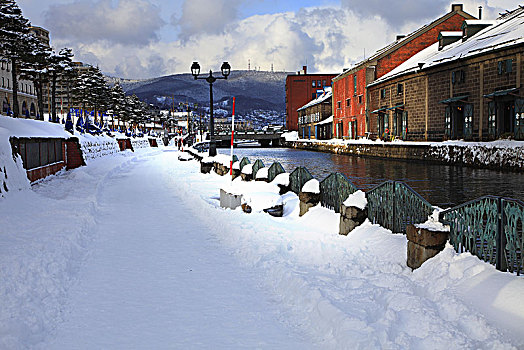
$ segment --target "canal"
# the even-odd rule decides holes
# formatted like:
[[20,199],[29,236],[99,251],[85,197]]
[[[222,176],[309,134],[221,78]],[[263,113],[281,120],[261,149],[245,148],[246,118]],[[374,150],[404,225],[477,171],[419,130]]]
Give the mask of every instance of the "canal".
[[[447,208],[486,195],[493,195],[504,196],[524,200],[524,173],[510,172],[450,165],[430,164],[422,162],[378,159],[308,151],[284,148],[245,148],[239,147],[234,150],[239,159],[245,156],[249,158],[252,163],[257,159],[261,159],[267,167],[274,162],[280,162],[286,171],[290,172],[299,166],[306,167],[314,177],[320,181],[333,172],[339,172],[344,174],[360,189],[365,191],[386,180],[399,180],[405,182],[432,204],[443,208]],[[229,154],[229,149],[218,149],[218,153]]]

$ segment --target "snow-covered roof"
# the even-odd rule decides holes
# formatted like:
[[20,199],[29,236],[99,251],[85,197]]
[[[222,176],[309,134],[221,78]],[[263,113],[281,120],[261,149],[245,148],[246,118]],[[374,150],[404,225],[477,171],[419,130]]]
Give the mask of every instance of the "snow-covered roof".
[[466,20],[463,22],[467,25],[480,25],[487,26],[491,25],[496,24],[496,20],[482,20],[475,19],[471,20]]
[[332,88],[330,87],[325,87],[324,89],[324,93],[315,99],[311,101],[305,105],[297,109],[297,111],[303,110],[307,108],[324,102],[330,98],[332,97]]
[[414,72],[418,70],[423,70],[460,59],[471,57],[482,54],[486,52],[524,44],[524,8],[519,8],[511,13],[511,15],[498,20],[492,25],[480,31],[464,42],[460,41],[450,44],[439,51],[437,42],[413,56],[387,74],[367,86],[372,86],[402,75]]
[[334,120],[333,116],[331,116],[322,121],[316,124],[317,125],[329,124],[333,123],[333,118]]
[[[435,20],[430,23],[423,26],[403,37],[397,37],[397,40],[382,48],[378,50],[371,56],[357,63],[349,69],[345,70],[340,74],[331,80],[336,80],[342,77],[350,71],[363,66],[370,63],[379,58],[383,55],[387,53],[396,48],[398,48],[422,34],[444,20],[455,14],[457,12],[450,12]],[[460,11],[461,13],[470,17],[473,17],[461,10]]]
[[463,33],[464,32],[458,31],[444,31],[440,32],[440,35],[444,37],[462,37]]

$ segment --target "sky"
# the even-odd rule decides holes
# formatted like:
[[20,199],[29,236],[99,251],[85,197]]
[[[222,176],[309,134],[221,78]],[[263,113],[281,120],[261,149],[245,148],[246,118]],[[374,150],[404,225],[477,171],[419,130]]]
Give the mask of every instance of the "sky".
[[306,64],[310,73],[338,73],[396,39],[396,35],[409,33],[450,11],[452,3],[463,3],[465,11],[475,16],[478,14],[478,6],[483,6],[483,19],[495,19],[500,12],[518,7],[519,2],[512,0],[388,0],[293,0],[287,1],[267,0],[31,0],[18,0],[19,6],[33,25],[44,27],[50,31],[51,45],[56,49],[70,46],[75,54],[75,60],[98,66],[105,74],[130,79],[143,79],[178,73],[189,73],[192,61],[199,61],[203,71],[218,71],[223,61],[228,61],[234,70],[254,69],[268,71],[296,71]]

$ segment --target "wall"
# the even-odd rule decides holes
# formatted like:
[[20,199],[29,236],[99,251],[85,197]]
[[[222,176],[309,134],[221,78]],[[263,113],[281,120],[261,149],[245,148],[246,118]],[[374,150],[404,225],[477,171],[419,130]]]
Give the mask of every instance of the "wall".
[[431,144],[423,145],[419,144],[393,143],[385,143],[369,144],[371,143],[341,145],[317,142],[307,142],[290,141],[282,143],[284,147],[348,155],[370,157],[394,159],[426,161],[447,164],[471,166],[481,168],[504,169],[518,171],[524,170],[524,146],[505,147],[501,146],[500,147],[487,144],[465,144],[459,145],[437,144]]
[[[366,67],[361,68],[355,72],[333,82],[333,106],[334,124],[341,122],[343,123],[343,128],[342,135],[347,137],[349,135],[348,122],[356,120],[357,122],[357,136],[364,136],[366,131],[365,118],[366,84]],[[356,93],[354,90],[354,76],[357,76],[357,86]],[[350,106],[347,106],[347,99],[350,99]],[[359,96],[361,96],[361,103],[359,103]],[[338,106],[340,101],[340,109]],[[334,126],[334,131],[337,129]]]
[[[493,100],[483,97],[498,90],[522,86],[522,79],[524,72],[522,65],[522,47],[517,47],[487,54],[465,60],[456,61],[420,72],[412,73],[392,79],[368,88],[370,110],[373,111],[383,107],[391,107],[404,102],[404,108],[408,113],[408,140],[416,140],[439,141],[445,140],[445,115],[446,105],[440,101],[467,94],[466,103],[473,105],[473,132],[472,139],[488,141],[494,139],[488,133],[488,103]],[[508,74],[498,74],[498,62],[507,59],[513,59],[513,72]],[[451,77],[452,71],[464,71],[465,81],[452,83]],[[377,114],[370,114],[370,130],[376,138],[377,126]],[[402,95],[395,94],[397,83],[404,84],[404,91]],[[386,89],[386,98],[381,98],[380,93],[381,89]],[[524,98],[524,91],[520,90],[514,94]],[[389,111],[390,119],[393,112]],[[521,73],[517,74],[519,68]]]

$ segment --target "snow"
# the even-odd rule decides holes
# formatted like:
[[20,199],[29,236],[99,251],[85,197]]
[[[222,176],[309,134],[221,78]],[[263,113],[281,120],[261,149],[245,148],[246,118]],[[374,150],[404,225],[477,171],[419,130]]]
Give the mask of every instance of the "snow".
[[251,175],[253,171],[253,164],[246,164],[242,169],[242,173],[247,175]]
[[[212,157],[208,156],[207,155],[207,151],[203,153],[200,154],[205,154],[205,155],[202,160],[203,163],[218,163],[228,168],[230,167],[231,157],[227,155],[223,154],[216,154],[218,155]],[[198,151],[193,149],[192,150],[193,152],[198,153]]]
[[267,179],[268,177],[269,167],[263,167],[259,169],[256,174],[256,179]]
[[179,154],[178,159],[181,160],[188,161],[193,159],[193,158],[190,153],[184,152],[179,152]]
[[311,179],[304,184],[301,191],[303,192],[319,194],[320,192],[320,182],[316,179]]
[[2,138],[13,136],[21,138],[37,137],[46,138],[69,138],[73,136],[65,130],[63,124],[50,123],[46,121],[42,121],[29,119],[16,118],[0,116],[0,138]]
[[282,134],[282,138],[286,139],[284,140],[287,141],[296,141],[299,139],[298,132],[296,131],[290,131],[292,132],[287,132]]
[[354,207],[358,208],[362,210],[366,208],[367,204],[367,200],[364,192],[360,190],[359,190],[348,196],[348,198],[344,201],[343,205],[347,207]]
[[289,176],[291,174],[287,173],[281,173],[277,175],[272,182],[274,184],[278,185],[289,186],[290,181]]
[[[524,347],[524,278],[502,273],[468,253],[457,254],[451,246],[413,272],[406,265],[406,238],[367,221],[345,236],[338,235],[340,215],[317,205],[300,218],[297,195],[291,192],[279,197],[276,183],[246,182],[212,173],[202,174],[197,163],[180,161],[175,147],[112,154],[90,161],[87,166],[54,175],[32,187],[16,191],[0,201],[0,300],[0,349],[92,349],[164,348],[365,349],[516,349]],[[219,188],[235,188],[255,209],[252,213],[220,208],[218,198]],[[262,211],[263,207],[275,203],[284,203],[284,218],[272,217]]]
[[415,227],[429,230],[434,231],[447,232],[451,231],[449,225],[445,225],[440,222],[439,221],[439,214],[441,210],[441,209],[438,208],[434,210],[433,214],[429,216],[427,221],[423,223],[419,224],[415,224]]

